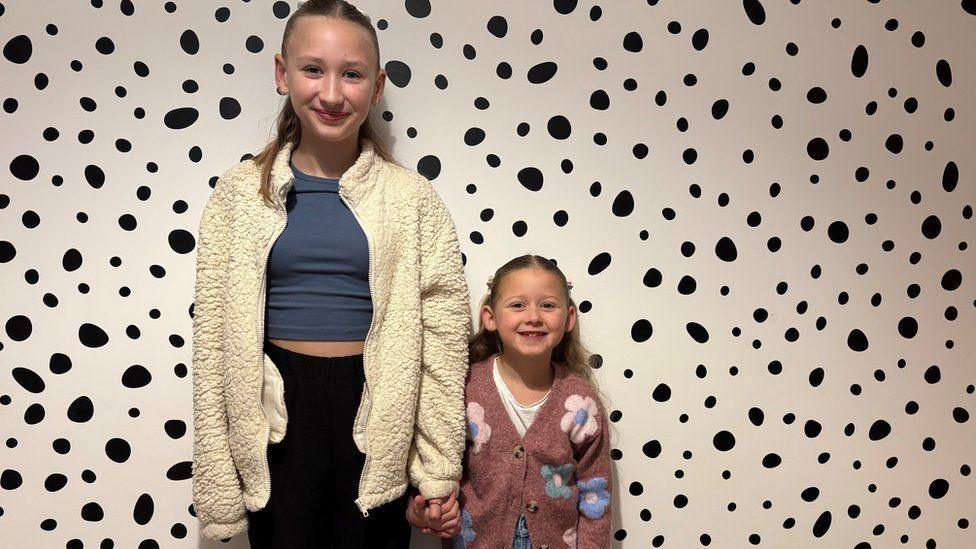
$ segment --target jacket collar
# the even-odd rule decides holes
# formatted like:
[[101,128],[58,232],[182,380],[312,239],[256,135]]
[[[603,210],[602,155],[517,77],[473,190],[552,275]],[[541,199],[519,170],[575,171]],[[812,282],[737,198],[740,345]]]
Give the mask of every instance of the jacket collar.
[[[365,139],[360,142],[361,152],[355,163],[344,172],[339,181],[339,193],[342,197],[355,203],[362,198],[372,185],[374,170],[379,164],[379,158],[375,151],[372,141]],[[279,207],[284,207],[285,198],[293,183],[294,177],[290,165],[293,143],[287,143],[280,150],[273,161],[270,182],[270,193]]]

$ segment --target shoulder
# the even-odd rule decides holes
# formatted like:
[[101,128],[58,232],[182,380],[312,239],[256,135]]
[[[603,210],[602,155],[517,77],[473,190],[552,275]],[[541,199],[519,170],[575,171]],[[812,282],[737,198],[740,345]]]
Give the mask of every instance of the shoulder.
[[256,189],[259,187],[262,168],[252,158],[248,157],[225,170],[218,178],[215,192],[219,190],[224,193],[231,194],[239,194],[248,189]]
[[598,409],[602,409],[603,405],[599,393],[589,380],[584,376],[569,369],[562,364],[557,364],[557,376],[560,381],[560,393],[565,399],[575,395],[585,400],[592,400]]
[[494,355],[478,362],[471,363],[469,367],[466,381],[466,385],[469,390],[477,392],[491,376],[491,370],[493,363]]
[[429,181],[422,175],[416,171],[408,168],[396,163],[388,161],[377,156],[376,161],[381,171],[381,175],[386,183],[396,186],[404,190],[420,190],[429,185]]
[[426,177],[415,170],[378,158],[382,166],[382,173],[385,183],[396,189],[402,195],[413,197],[418,206],[436,207],[443,207],[443,204],[432,183]]

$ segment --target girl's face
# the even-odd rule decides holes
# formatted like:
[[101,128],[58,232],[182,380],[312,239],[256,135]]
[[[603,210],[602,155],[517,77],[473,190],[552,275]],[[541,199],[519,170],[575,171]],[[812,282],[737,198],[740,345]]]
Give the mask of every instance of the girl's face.
[[338,18],[318,16],[303,16],[296,21],[287,41],[284,54],[275,54],[275,77],[278,88],[289,94],[289,99],[301,122],[301,138],[303,142],[315,141],[333,143],[357,140],[360,126],[366,119],[370,108],[378,103],[383,91],[386,78],[385,70],[377,69],[376,53],[366,31],[354,24]]
[[560,343],[566,331],[572,330],[576,321],[576,310],[568,304],[566,290],[560,278],[555,274],[538,268],[524,268],[508,273],[500,282],[494,307],[485,305],[481,311],[482,322],[487,330],[498,332],[506,356],[533,358],[545,357],[548,362],[554,348]]

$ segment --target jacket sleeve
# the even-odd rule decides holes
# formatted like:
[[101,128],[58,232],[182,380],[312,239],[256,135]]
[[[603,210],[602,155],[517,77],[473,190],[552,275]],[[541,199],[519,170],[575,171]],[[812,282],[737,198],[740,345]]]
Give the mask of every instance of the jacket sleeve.
[[194,431],[192,477],[192,496],[195,513],[201,523],[203,536],[215,540],[232,537],[247,530],[247,520],[243,499],[243,492],[229,447],[228,423],[223,390],[223,351],[222,347],[224,320],[223,300],[225,295],[226,273],[228,259],[230,210],[228,190],[219,180],[204,209],[199,229],[194,302],[192,371],[193,391],[193,423]]
[[611,445],[607,415],[597,395],[590,394],[596,403],[598,411],[599,428],[595,434],[576,446],[574,454],[577,460],[576,476],[579,495],[577,533],[577,548],[582,549],[609,549],[611,545],[611,533],[612,463],[610,459],[610,451]]
[[420,290],[422,333],[422,357],[418,399],[413,441],[408,458],[408,470],[411,481],[425,498],[445,497],[458,490],[465,436],[464,401],[464,381],[468,370],[467,343],[471,325],[469,295],[453,219],[431,185],[424,179],[420,209]]

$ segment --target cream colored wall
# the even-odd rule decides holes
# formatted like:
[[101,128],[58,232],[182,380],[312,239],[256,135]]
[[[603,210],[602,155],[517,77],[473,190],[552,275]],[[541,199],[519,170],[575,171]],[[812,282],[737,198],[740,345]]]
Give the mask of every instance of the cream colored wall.
[[[433,182],[455,216],[473,295],[480,296],[488,273],[511,257],[531,251],[556,259],[574,282],[586,342],[603,359],[598,377],[615,417],[615,547],[970,547],[974,496],[974,342],[973,174],[974,3],[968,0],[892,1],[435,2],[424,18],[423,2],[369,1],[359,4],[379,24],[383,62],[401,61],[412,71],[408,85],[388,87],[377,122],[405,166],[434,155],[442,167]],[[2,3],[0,79],[0,158],[5,166],[0,199],[0,278],[4,289],[0,359],[0,419],[7,445],[0,449],[0,538],[18,547],[96,547],[107,537],[118,547],[218,547],[199,541],[185,473],[191,453],[188,363],[194,256],[190,247],[211,178],[265,142],[279,101],[272,79],[272,59],[283,25],[273,2],[175,2],[136,2],[130,16],[119,2],[14,2]],[[78,329],[87,322],[104,329],[110,341],[97,349],[84,346]],[[200,116],[185,130],[166,127],[166,113],[188,106]],[[547,61],[558,67],[552,79],[535,85],[526,78],[532,67]],[[520,185],[518,173],[532,166],[545,176],[538,192]],[[139,525],[133,511],[144,493],[154,502],[151,521]],[[571,123],[569,138],[555,139],[546,127],[558,115]],[[807,145],[818,136],[829,145],[829,156],[815,161]],[[243,109],[238,117],[221,118],[221,98],[233,98]],[[152,375],[145,387],[125,387],[123,374],[139,378],[137,364]],[[198,37],[199,51],[190,56],[179,43],[188,28]],[[865,73],[855,77],[851,64],[860,46],[868,53]],[[65,474],[67,485],[54,493],[44,488],[50,474]],[[590,97],[600,89],[609,96],[609,109],[593,109]],[[503,38],[488,32],[493,15],[508,22]],[[464,144],[470,127],[486,133],[478,145]],[[816,86],[826,91],[826,102],[811,103],[807,93]],[[631,31],[641,35],[640,52],[624,47]],[[127,442],[132,455],[120,460],[113,438]],[[708,332],[707,343],[692,339],[693,322]],[[896,133],[904,144],[897,154],[884,145]],[[54,363],[54,352],[71,357],[70,371]],[[855,352],[856,329],[865,335],[869,347]],[[730,104],[723,118],[712,116],[719,99]],[[71,443],[66,455],[51,448],[61,437]],[[938,78],[942,59],[951,70],[951,83]],[[248,51],[248,36],[260,37],[264,49]],[[500,62],[511,64],[510,79],[495,74]],[[684,295],[682,277],[695,280],[696,291]],[[835,239],[839,221],[847,227],[847,240]],[[642,160],[632,153],[638,143],[650,149]],[[135,61],[148,65],[149,76],[136,75]],[[775,453],[782,462],[771,469],[762,463]],[[50,81],[43,90],[34,85],[40,72]],[[225,23],[215,19],[218,8],[230,9]],[[97,104],[90,113],[80,105],[85,96]],[[84,130],[95,132],[91,143],[78,142]],[[553,221],[560,210],[569,218],[563,227]],[[53,142],[43,136],[49,126],[60,134]]]

